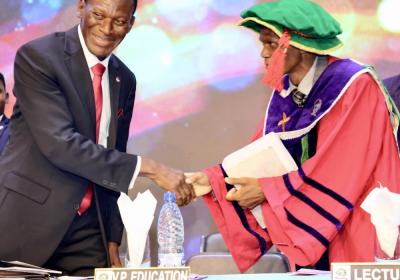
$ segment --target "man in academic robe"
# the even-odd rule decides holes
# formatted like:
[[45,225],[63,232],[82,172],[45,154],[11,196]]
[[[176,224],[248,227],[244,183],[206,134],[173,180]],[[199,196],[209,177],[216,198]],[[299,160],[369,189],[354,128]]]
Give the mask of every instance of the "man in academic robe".
[[[187,175],[187,182],[203,186],[210,186],[210,192],[203,197],[240,271],[245,271],[257,261],[273,244],[287,256],[293,269],[297,266],[309,266],[329,270],[330,262],[374,261],[374,247],[375,231],[368,214],[359,207],[370,191],[381,183],[395,193],[400,193],[400,163],[398,146],[399,130],[399,117],[381,82],[373,70],[352,60],[333,57],[328,55],[342,45],[337,36],[342,32],[339,23],[320,6],[308,0],[283,0],[258,4],[243,12],[240,24],[257,32],[263,46],[261,54],[267,69],[264,82],[274,89],[266,111],[266,115],[253,138],[257,139],[270,132],[277,133],[299,168],[282,176],[258,178],[229,178],[221,164]],[[249,210],[261,205],[263,220],[266,227],[262,228]]]

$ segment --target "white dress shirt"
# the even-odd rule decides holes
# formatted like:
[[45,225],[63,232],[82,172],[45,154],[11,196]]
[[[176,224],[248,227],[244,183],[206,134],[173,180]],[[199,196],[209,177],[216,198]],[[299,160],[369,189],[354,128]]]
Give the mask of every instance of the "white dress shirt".
[[[80,25],[79,24],[78,29],[79,38],[92,80],[94,75],[92,72],[91,67],[99,63],[105,67],[105,71],[102,77],[102,94],[103,98],[102,109],[100,124],[98,144],[106,148],[107,148],[107,142],[109,134],[109,129],[111,117],[110,91],[109,79],[108,66],[111,54],[104,59],[100,61],[96,56],[89,51],[84,40]],[[129,189],[133,188],[136,179],[140,170],[141,164],[141,157],[137,155],[137,162],[135,170],[133,176],[129,185]]]
[[285,98],[290,95],[293,89],[297,88],[298,90],[306,96],[309,94],[313,86],[314,78],[317,66],[317,64],[318,56],[317,56],[314,61],[312,66],[304,77],[301,81],[298,86],[296,86],[289,80],[289,86],[287,90],[283,89],[280,93],[281,96]]

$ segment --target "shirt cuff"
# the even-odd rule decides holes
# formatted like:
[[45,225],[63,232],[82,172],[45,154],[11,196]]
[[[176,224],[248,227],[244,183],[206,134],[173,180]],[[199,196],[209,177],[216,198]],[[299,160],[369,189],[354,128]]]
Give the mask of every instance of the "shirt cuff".
[[141,157],[139,156],[137,156],[137,162],[135,170],[132,178],[130,182],[128,190],[131,190],[132,189],[137,178],[140,170],[141,168]]

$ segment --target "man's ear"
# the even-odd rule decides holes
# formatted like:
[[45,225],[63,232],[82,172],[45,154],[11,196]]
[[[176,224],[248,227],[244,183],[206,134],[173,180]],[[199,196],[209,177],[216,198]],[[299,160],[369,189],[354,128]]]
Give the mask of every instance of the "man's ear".
[[5,94],[5,99],[6,105],[8,102],[9,98],[9,94],[7,91]]
[[85,0],[78,0],[78,2],[76,10],[77,17],[81,19],[83,17],[83,13],[85,8]]
[[133,26],[135,22],[135,17],[133,14],[132,16],[129,23],[129,31],[127,32],[131,32],[130,31]]

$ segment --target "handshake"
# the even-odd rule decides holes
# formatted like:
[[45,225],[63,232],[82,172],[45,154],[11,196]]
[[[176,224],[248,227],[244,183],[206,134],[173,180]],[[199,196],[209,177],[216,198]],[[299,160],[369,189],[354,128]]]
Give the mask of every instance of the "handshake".
[[[190,203],[197,197],[210,193],[212,189],[207,175],[203,172],[186,173],[166,166],[149,159],[142,158],[142,164],[140,173],[140,176],[145,176],[152,180],[159,186],[166,191],[170,191],[176,193],[177,204],[180,206],[184,206]],[[264,201],[265,197],[258,180],[255,178],[249,178],[244,177],[240,178],[225,178],[225,182],[240,188],[232,188],[226,195],[226,199],[229,201],[237,201],[242,208],[252,209]]]
[[174,192],[176,194],[177,204],[180,206],[184,206],[188,204],[197,197],[205,194],[211,192],[211,187],[208,181],[208,178],[206,174],[201,172],[191,173],[183,173],[182,171],[171,168],[153,160],[142,157],[141,169],[139,173],[139,176],[147,177],[153,181],[159,186],[166,191]]

